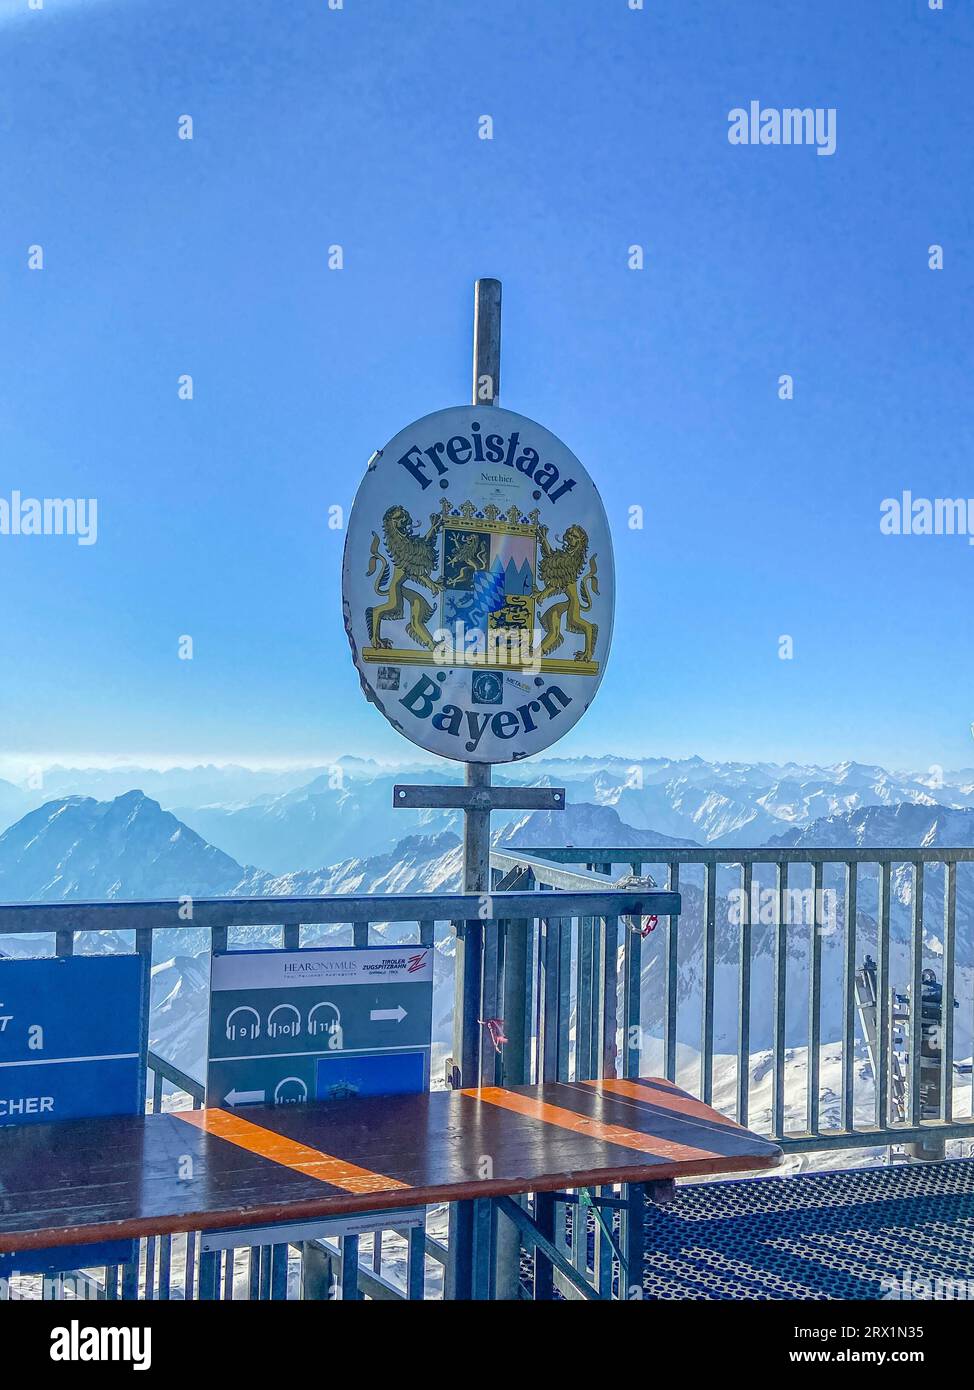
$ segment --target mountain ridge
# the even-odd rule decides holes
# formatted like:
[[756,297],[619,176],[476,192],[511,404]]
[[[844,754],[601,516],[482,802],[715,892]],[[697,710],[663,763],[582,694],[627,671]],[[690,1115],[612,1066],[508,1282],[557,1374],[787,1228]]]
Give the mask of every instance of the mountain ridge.
[[[142,791],[135,788],[107,802],[72,795],[31,810],[0,835],[0,902],[130,900],[190,896],[309,896],[346,892],[439,892],[455,890],[460,882],[460,840],[455,830],[427,825],[400,837],[391,847],[372,854],[339,855],[318,867],[279,873],[240,861],[206,839]],[[955,808],[925,801],[860,807],[795,827],[762,842],[769,848],[853,848],[974,847],[974,808]],[[699,842],[627,823],[611,805],[579,801],[558,812],[536,812],[510,819],[494,831],[491,844],[498,849],[560,847],[642,849],[699,848]]]

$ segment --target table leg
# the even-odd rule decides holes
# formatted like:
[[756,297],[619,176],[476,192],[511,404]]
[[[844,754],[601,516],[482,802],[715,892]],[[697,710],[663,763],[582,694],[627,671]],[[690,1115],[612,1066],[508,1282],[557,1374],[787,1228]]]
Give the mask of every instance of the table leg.
[[625,1187],[625,1206],[622,1213],[621,1252],[625,1261],[625,1267],[619,1270],[619,1300],[638,1298],[642,1285],[642,1271],[644,1255],[647,1185],[633,1183]]
[[[538,1297],[551,1299],[555,1271],[584,1299],[598,1301],[601,1297],[599,1291],[584,1274],[580,1273],[557,1245],[552,1228],[555,1223],[549,1217],[548,1207],[557,1210],[559,1194],[553,1193],[536,1207],[534,1219],[510,1196],[501,1196],[493,1200],[496,1210],[517,1227],[527,1248],[535,1253],[535,1289]],[[547,1230],[542,1227],[539,1216],[544,1219]]]
[[306,1300],[326,1301],[334,1298],[332,1262],[327,1252],[314,1242],[304,1242],[302,1249],[302,1298]]
[[644,1264],[651,1235],[653,1209],[664,1205],[673,1200],[676,1192],[675,1182],[671,1180],[628,1185],[626,1189],[626,1207],[623,1213],[623,1249],[628,1271],[620,1271],[620,1299],[641,1299],[643,1295],[643,1282]]

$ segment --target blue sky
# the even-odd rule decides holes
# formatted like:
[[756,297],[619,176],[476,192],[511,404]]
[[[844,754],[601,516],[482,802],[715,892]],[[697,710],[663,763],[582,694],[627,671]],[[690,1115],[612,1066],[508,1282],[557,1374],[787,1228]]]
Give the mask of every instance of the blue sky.
[[[342,629],[339,590],[342,533],[327,529],[328,507],[349,504],[368,455],[413,418],[469,398],[472,281],[482,274],[504,281],[503,404],[544,422],[583,459],[602,491],[617,545],[618,603],[613,653],[599,697],[560,750],[955,766],[974,764],[971,597],[974,551],[963,537],[882,537],[878,506],[887,495],[974,496],[971,462],[972,117],[968,94],[974,21],[958,0],[855,0],[716,3],[598,0],[346,0],[341,12],[320,1],[160,0],[0,0],[0,313],[1,495],[97,497],[99,540],[1,536],[0,757],[267,761],[412,754],[361,696]],[[836,108],[837,152],[728,144],[728,111],[749,104]],[[945,270],[928,269],[929,244],[944,245]],[[177,399],[179,374],[193,374],[194,400]],[[632,243],[646,248],[641,273],[626,265]],[[780,374],[794,376],[794,400],[778,399]],[[327,270],[332,243],[344,247],[344,270]],[[194,140],[176,138],[180,115],[193,116]],[[194,660],[177,659],[180,635],[194,637]],[[632,504],[646,509],[642,532],[626,526]],[[28,270],[27,247],[40,244],[45,268]],[[494,140],[477,138],[481,115],[493,116]],[[794,659],[778,659],[780,635],[794,638]]]

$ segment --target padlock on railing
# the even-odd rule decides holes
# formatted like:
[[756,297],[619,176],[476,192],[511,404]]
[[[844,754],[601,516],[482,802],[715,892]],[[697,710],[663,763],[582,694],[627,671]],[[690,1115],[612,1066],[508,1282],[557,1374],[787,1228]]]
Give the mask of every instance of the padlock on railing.
[[[659,919],[657,915],[653,914],[648,916],[644,919],[641,914],[624,914],[624,920],[629,930],[644,938],[657,928]],[[615,886],[627,890],[635,890],[654,889],[658,886],[654,878],[650,874],[641,875],[631,874],[618,880]]]

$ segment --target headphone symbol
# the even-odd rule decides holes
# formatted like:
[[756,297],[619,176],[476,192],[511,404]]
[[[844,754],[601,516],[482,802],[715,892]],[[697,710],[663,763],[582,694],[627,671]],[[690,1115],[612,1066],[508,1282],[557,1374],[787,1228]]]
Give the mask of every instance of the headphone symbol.
[[[260,1036],[260,1017],[256,1010],[249,1006],[239,1006],[231,1012],[226,1021],[226,1037],[228,1041],[234,1041],[238,1038],[253,1040]],[[238,1014],[248,1014],[253,1016],[253,1021],[243,1021],[235,1025],[233,1021]]]
[[[273,1094],[273,1101],[274,1105],[300,1103],[308,1100],[308,1086],[301,1078],[290,1076],[282,1079],[275,1087]],[[288,1084],[300,1088],[300,1092],[290,1096],[282,1096],[281,1092]]]
[[[341,1016],[338,1007],[329,1001],[321,1001],[309,1011],[307,1023],[308,1034],[313,1037],[320,1033],[341,1033]],[[331,1010],[335,1017],[315,1017],[319,1010]]]
[[[293,1004],[283,1003],[275,1007],[268,1016],[268,1034],[270,1038],[276,1038],[280,1032],[285,1036],[295,1037],[301,1032],[301,1017],[297,1008]],[[275,1022],[274,1017],[283,1010],[289,1010],[294,1014],[293,1021]]]

